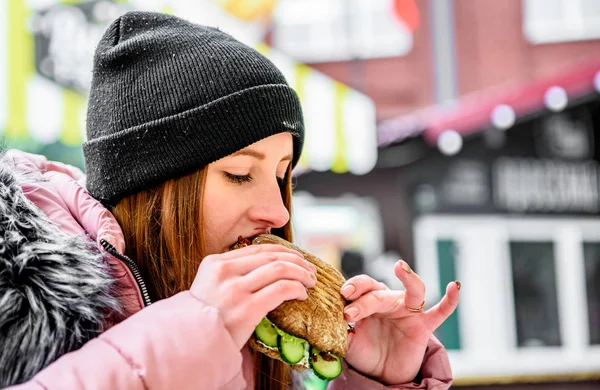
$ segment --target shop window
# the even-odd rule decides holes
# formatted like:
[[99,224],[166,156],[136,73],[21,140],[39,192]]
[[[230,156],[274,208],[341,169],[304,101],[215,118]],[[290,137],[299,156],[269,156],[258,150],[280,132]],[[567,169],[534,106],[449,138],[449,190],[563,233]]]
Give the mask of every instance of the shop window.
[[[437,244],[438,264],[439,270],[440,292],[445,293],[447,284],[457,279],[456,274],[456,262],[457,254],[455,242],[450,240],[438,240]],[[459,313],[460,305],[454,312],[436,331],[436,336],[448,350],[459,350],[461,347],[461,343],[459,329]]]
[[402,56],[412,49],[412,34],[403,24],[395,20],[390,9],[390,0],[281,0],[274,13],[272,34],[274,47],[298,60],[309,63],[396,56]]
[[600,345],[600,243],[584,243],[584,252],[585,272],[587,296],[587,302],[589,325],[589,332],[590,344],[595,345]]
[[526,38],[533,43],[546,43],[595,39],[600,38],[600,1],[596,0],[523,0],[523,28]]
[[510,248],[516,317],[517,343],[518,347],[543,346],[561,346],[557,297],[556,273],[554,255],[554,246],[552,242],[510,242]]

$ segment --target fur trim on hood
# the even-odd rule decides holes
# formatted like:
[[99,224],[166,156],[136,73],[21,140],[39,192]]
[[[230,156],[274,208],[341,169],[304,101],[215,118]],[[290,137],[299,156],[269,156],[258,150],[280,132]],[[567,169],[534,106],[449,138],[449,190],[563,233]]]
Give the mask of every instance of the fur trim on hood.
[[119,311],[117,300],[109,293],[113,281],[109,275],[109,267],[93,242],[84,237],[74,237],[61,232],[58,227],[47,218],[44,213],[26,198],[21,188],[22,183],[42,180],[39,174],[17,172],[12,163],[0,152],[0,388],[24,382],[30,379],[39,371],[62,355],[79,348],[89,340],[99,335],[104,329],[104,318],[107,313]]

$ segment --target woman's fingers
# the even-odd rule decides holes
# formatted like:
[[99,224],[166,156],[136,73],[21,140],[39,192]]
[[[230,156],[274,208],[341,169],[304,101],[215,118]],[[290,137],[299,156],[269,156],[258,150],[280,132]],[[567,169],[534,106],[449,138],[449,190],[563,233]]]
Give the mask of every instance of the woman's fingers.
[[248,292],[253,293],[258,291],[281,280],[287,280],[300,282],[307,288],[311,288],[315,286],[316,282],[316,276],[301,266],[291,262],[279,260],[277,261],[269,262],[258,267],[246,275],[241,277],[239,280],[240,285]]
[[404,304],[405,304],[407,308],[417,309],[421,308],[424,302],[425,292],[425,285],[418,275],[414,272],[406,262],[400,260],[395,265],[394,270],[395,274],[403,284],[405,288]]
[[252,313],[257,313],[258,318],[262,318],[269,312],[273,310],[286,301],[295,300],[306,300],[308,297],[308,293],[304,285],[298,281],[290,280],[279,280],[250,295],[249,304],[246,308]]
[[291,263],[295,264],[305,270],[314,274],[317,272],[315,266],[300,256],[295,253],[283,252],[271,252],[267,252],[252,254],[237,258],[224,262],[223,267],[227,268],[227,271],[235,275],[245,275],[252,272],[262,266],[280,261]]
[[229,310],[225,310],[223,316],[227,328],[238,345],[242,345],[247,342],[255,328],[264,317],[270,312],[286,301],[295,300],[306,300],[308,296],[307,291],[303,284],[297,281],[287,280],[280,280],[269,285],[253,294],[246,293],[243,298],[234,294],[230,299],[235,306],[228,305]]
[[356,322],[362,319],[370,316],[374,314],[388,314],[392,317],[400,316],[404,313],[399,309],[403,309],[401,304],[402,300],[403,292],[387,290],[374,290],[362,296],[347,306],[343,311],[348,322]]
[[396,292],[389,290],[385,284],[379,282],[368,276],[364,275],[358,275],[347,280],[341,288],[341,293],[346,299],[354,301],[344,309],[346,319],[350,322],[356,322],[375,313],[385,313],[396,310],[398,306],[398,296],[404,294],[401,292]]
[[[404,261],[400,260],[396,264],[394,268],[395,275],[399,278],[405,287],[405,291],[391,291],[383,284],[365,275],[360,275],[350,279],[342,286],[341,294],[347,299],[355,301],[345,308],[345,315],[348,321],[355,322],[374,314],[388,315],[393,318],[405,316],[413,312],[420,312],[424,303],[425,285],[418,275]],[[434,322],[439,318],[439,311],[435,316]]]
[[348,300],[355,300],[367,293],[371,291],[389,289],[385,284],[381,283],[366,275],[362,274],[363,275],[358,275],[349,279],[343,284],[340,293]]
[[294,254],[302,258],[305,257],[299,252],[281,245],[273,244],[261,244],[259,245],[251,245],[241,248],[229,251],[218,255],[220,259],[225,260],[229,260],[239,258],[245,256],[261,253],[281,252],[290,253]]
[[438,328],[454,311],[458,305],[459,301],[459,297],[460,283],[456,281],[449,283],[446,288],[446,293],[439,303],[438,303],[426,312],[428,327],[434,330]]

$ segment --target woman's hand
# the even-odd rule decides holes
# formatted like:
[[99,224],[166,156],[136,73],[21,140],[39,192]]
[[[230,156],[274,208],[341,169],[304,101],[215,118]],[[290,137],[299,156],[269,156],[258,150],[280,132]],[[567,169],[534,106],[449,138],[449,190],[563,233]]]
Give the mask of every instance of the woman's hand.
[[411,382],[417,375],[422,364],[428,341],[434,332],[453,312],[458,305],[460,284],[456,282],[449,283],[446,289],[446,293],[439,303],[427,311],[419,310],[424,302],[425,286],[419,276],[412,271],[406,262],[400,261],[394,267],[395,274],[402,282],[407,291],[392,291],[384,285],[365,275],[359,275],[348,280],[342,287],[342,295],[351,302],[345,309],[346,319],[350,322],[356,322],[354,334],[349,334],[349,349],[345,359],[354,369],[385,384],[391,385]]
[[303,255],[298,252],[279,245],[262,244],[264,245],[252,245],[221,254],[209,255],[203,259],[190,290],[193,295],[205,303],[218,309],[227,329],[240,351],[250,338],[256,327],[265,316],[285,301],[297,299],[306,300],[308,296],[307,289],[316,285],[315,266],[304,259]]

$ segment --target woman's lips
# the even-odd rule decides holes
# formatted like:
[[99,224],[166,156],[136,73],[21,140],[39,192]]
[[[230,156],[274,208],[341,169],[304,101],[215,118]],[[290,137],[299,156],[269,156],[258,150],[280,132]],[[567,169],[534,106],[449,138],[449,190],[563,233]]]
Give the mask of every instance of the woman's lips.
[[229,250],[238,249],[252,244],[252,238],[254,237],[249,237],[247,238],[239,235],[237,241],[228,246]]
[[251,245],[253,239],[262,234],[270,234],[270,229],[265,229],[263,230],[255,231],[252,235],[244,236],[243,235],[239,235],[237,240],[227,247],[230,250],[237,245],[237,249],[242,247]]

